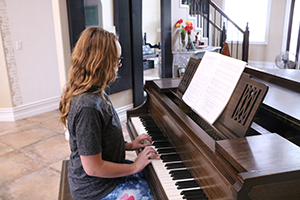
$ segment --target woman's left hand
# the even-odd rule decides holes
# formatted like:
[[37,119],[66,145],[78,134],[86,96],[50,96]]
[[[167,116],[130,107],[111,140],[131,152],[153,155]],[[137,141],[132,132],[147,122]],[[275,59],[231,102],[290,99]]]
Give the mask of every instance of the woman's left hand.
[[127,150],[133,150],[141,148],[152,145],[152,140],[150,136],[144,133],[135,138],[135,140],[130,143],[126,143],[126,146],[125,146]]

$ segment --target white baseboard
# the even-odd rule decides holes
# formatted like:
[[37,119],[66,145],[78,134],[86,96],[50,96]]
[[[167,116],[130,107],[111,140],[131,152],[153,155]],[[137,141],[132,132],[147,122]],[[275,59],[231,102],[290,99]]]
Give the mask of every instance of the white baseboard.
[[120,108],[116,109],[116,111],[118,114],[119,118],[121,122],[127,120],[127,116],[126,111],[133,108],[133,104],[129,104],[129,105],[124,106]]
[[31,103],[24,105],[19,106],[12,108],[0,108],[0,121],[14,121],[22,119],[29,117],[58,109],[59,105],[59,102],[61,98],[60,96],[56,97],[55,97]]
[[[59,102],[61,98],[60,96],[56,97],[55,97],[28,104],[12,108],[0,108],[0,122],[9,121],[14,121],[22,119],[40,114],[58,109],[59,105]],[[133,108],[133,104],[130,104],[117,109],[116,110],[119,116],[120,120],[121,121],[125,121],[127,118],[126,111]]]

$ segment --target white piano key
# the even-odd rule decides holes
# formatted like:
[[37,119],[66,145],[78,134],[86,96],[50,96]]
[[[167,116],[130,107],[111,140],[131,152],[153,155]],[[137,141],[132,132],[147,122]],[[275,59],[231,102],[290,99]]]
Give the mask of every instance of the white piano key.
[[140,135],[143,133],[147,133],[147,132],[144,126],[140,120],[140,118],[138,117],[133,117],[131,118],[132,124],[133,124],[135,129],[139,136]]
[[176,186],[175,185],[176,182],[173,181],[166,170],[161,170],[163,169],[165,164],[160,160],[153,160],[152,163],[152,165],[163,187],[165,191],[165,192],[169,199],[182,199],[180,193],[180,191],[178,191]]

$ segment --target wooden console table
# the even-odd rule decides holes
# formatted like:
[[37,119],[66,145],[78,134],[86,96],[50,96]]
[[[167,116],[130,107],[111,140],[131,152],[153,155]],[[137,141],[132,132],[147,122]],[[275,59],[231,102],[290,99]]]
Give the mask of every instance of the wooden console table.
[[202,49],[198,49],[195,51],[173,51],[173,65],[172,63],[173,78],[175,77],[179,77],[178,72],[178,68],[185,68],[188,62],[191,57],[198,59],[203,57],[204,53],[207,51],[216,51],[221,49],[221,47],[209,46],[206,47]]

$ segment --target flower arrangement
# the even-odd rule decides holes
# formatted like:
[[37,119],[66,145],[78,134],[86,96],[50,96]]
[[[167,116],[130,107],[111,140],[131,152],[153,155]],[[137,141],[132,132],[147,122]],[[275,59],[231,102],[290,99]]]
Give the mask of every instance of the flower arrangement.
[[[183,21],[184,20],[180,19],[175,23],[175,29],[176,27],[178,31],[180,31],[181,38],[182,42],[182,44],[185,48],[185,40],[186,34],[190,35],[191,34],[191,30],[195,29],[193,27],[193,26],[192,22],[187,20],[185,22],[185,26],[182,25]],[[188,37],[190,37],[189,35]]]
[[192,25],[191,21],[187,21],[185,22],[186,26],[183,28],[187,31],[189,31],[193,30],[193,23]]

